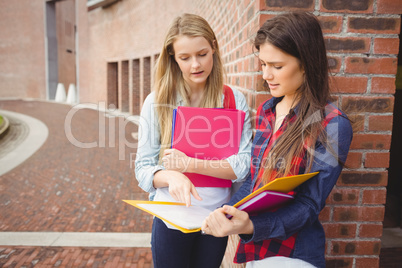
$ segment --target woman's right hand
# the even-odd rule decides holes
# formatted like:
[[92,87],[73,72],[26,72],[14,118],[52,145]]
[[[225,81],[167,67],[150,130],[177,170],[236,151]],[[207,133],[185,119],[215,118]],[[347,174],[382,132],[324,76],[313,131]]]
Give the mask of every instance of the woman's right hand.
[[191,205],[191,194],[198,200],[202,200],[192,182],[182,173],[177,171],[171,170],[162,170],[155,173],[154,180],[154,185],[156,188],[167,187],[169,188],[169,192],[173,199],[177,201],[185,203],[187,207]]
[[[205,218],[202,224],[202,230],[203,234],[207,234],[212,235],[216,237],[222,237],[234,234],[253,234],[254,230],[254,226],[247,213],[236,208],[232,206],[224,205],[223,207],[219,208],[212,212],[211,212],[209,216]],[[229,219],[227,216],[229,215],[233,216]]]

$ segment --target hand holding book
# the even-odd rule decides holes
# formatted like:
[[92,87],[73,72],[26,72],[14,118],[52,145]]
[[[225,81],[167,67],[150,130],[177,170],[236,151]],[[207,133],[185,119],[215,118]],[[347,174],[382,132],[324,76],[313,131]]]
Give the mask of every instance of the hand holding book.
[[[215,210],[206,217],[203,221],[201,228],[201,234],[212,234],[216,237],[222,237],[234,234],[252,234],[254,230],[254,226],[247,213],[236,208],[228,205],[224,205],[224,206]],[[228,215],[234,215],[229,217]]]
[[169,170],[174,170],[182,173],[187,172],[189,166],[191,161],[191,158],[189,157],[184,153],[176,149],[164,149],[164,154],[162,158],[162,163],[165,168]]

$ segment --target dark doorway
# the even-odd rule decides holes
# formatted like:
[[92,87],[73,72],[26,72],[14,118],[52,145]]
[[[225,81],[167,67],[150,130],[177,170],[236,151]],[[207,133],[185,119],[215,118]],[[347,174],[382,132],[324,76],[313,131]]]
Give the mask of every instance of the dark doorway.
[[111,62],[107,63],[107,104],[109,109],[117,109],[119,108],[118,101],[118,62]]
[[400,41],[399,45],[398,66],[398,72],[396,78],[396,87],[394,107],[393,120],[392,136],[390,154],[390,165],[388,171],[387,200],[385,208],[385,215],[383,227],[388,228],[402,227],[402,153],[402,141],[401,137],[402,133],[402,45],[401,34],[399,35]]
[[45,29],[46,37],[45,35],[46,61],[46,73],[47,99],[53,100],[55,99],[56,91],[58,80],[58,60],[57,41],[56,18],[56,8],[55,2],[51,1],[47,1],[45,4]]
[[75,0],[54,0],[45,2],[45,34],[46,71],[47,99],[54,100],[56,95],[57,84],[61,82],[68,91],[70,84],[76,85],[76,39],[75,10]]

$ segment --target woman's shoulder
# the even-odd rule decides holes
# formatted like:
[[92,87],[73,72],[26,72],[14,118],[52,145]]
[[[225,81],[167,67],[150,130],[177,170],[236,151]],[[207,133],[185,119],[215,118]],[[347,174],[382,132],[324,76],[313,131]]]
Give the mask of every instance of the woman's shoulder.
[[233,87],[225,85],[228,87],[232,90],[233,94],[234,95],[236,99],[240,97],[240,98],[245,96],[237,89]]
[[144,105],[146,103],[155,103],[155,93],[156,95],[155,91],[153,91],[149,93],[146,97],[144,101]]
[[257,114],[259,114],[265,112],[270,109],[271,109],[283,98],[278,98],[270,96],[267,100],[266,100],[259,104],[258,108],[257,109]]
[[351,122],[347,115],[333,103],[331,102],[330,102],[326,105],[325,110],[325,125],[329,126],[328,127],[327,130],[332,128],[336,126],[336,130],[340,132],[340,133],[353,135],[353,131]]
[[325,120],[327,121],[331,121],[331,120],[336,118],[339,120],[343,118],[344,120],[349,121],[348,117],[347,116],[336,104],[332,102],[328,102],[326,106],[325,107]]
[[147,95],[143,103],[141,111],[141,115],[144,116],[150,116],[154,110],[155,106],[155,93],[153,90],[151,93]]
[[241,94],[239,90],[234,87],[226,85],[226,87],[229,87],[232,91],[235,96]]
[[230,87],[229,85],[229,87],[232,91],[235,98],[236,106],[244,106],[242,105],[247,104],[246,99],[243,93],[241,92],[237,89],[233,87]]

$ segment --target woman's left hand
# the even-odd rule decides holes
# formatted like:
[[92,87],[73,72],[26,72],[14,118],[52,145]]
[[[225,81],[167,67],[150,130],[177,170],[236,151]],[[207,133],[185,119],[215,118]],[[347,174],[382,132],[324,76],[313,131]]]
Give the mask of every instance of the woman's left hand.
[[188,157],[187,155],[180,151],[176,149],[167,149],[164,151],[164,155],[162,159],[163,166],[166,168],[164,169],[178,171],[183,173],[187,171],[189,167],[192,158]]
[[[249,217],[248,213],[241,211],[236,208],[232,206],[225,205],[221,208],[219,208],[214,211],[204,220],[201,228],[203,233],[212,235],[216,237],[222,237],[234,234],[252,234],[254,231],[254,227],[252,222]],[[229,219],[226,215],[230,215],[233,216]]]

